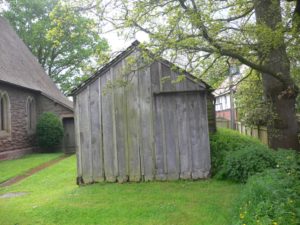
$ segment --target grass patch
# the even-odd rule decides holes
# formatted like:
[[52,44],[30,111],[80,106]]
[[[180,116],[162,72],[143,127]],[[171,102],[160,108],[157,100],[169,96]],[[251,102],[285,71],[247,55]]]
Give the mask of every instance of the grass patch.
[[150,182],[146,183],[136,183],[116,184],[102,183],[79,187],[75,184],[76,170],[76,162],[75,155],[62,161],[55,165],[37,173],[21,182],[10,187],[0,189],[0,194],[11,192],[27,192],[27,195],[19,197],[7,199],[0,199],[0,224],[6,225],[15,224],[102,224],[118,224],[127,225],[144,224],[151,225],[182,224],[187,225],[191,224],[220,225],[224,225],[229,224],[231,212],[231,208],[235,199],[244,185],[223,181],[212,180],[202,181]]
[[3,161],[0,161],[0,183],[5,181],[16,176],[20,175],[33,168],[53,159],[57,158],[63,154],[61,153],[54,153],[44,154],[39,153],[37,154],[33,154],[27,155],[19,159]]

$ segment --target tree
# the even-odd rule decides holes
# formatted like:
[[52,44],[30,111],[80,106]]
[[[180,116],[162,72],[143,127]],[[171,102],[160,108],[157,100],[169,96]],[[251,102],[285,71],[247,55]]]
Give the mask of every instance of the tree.
[[261,75],[253,71],[249,76],[244,79],[238,84],[236,92],[234,96],[238,114],[239,120],[246,124],[248,126],[267,126],[268,122],[272,122],[274,116],[270,117],[272,110],[270,109],[270,105],[267,104],[263,95],[263,86],[262,82]]
[[108,60],[107,50],[109,49],[107,41],[99,36],[97,24],[94,20],[85,16],[74,8],[70,3],[57,0],[7,0],[10,8],[2,14],[8,19],[19,35],[27,45],[32,52],[36,57],[47,73],[62,90],[67,93],[83,80],[87,78],[86,74],[90,74],[98,67]]
[[[146,32],[150,39],[148,46],[154,53],[163,54],[174,60],[183,62],[188,70],[195,71],[200,78],[202,73],[231,58],[237,59],[241,63],[260,73],[262,77],[265,100],[272,108],[272,113],[276,114],[272,123],[268,124],[269,140],[271,147],[276,148],[281,147],[299,149],[297,133],[298,129],[295,113],[295,100],[298,94],[298,88],[295,84],[292,73],[299,70],[299,58],[294,57],[300,55],[293,49],[298,49],[300,44],[299,31],[299,1],[261,0],[228,0],[224,1],[206,0],[162,0],[158,1],[148,0],[116,0],[115,4],[119,10],[113,22],[118,29],[127,29],[128,34],[140,31]],[[271,135],[276,129],[279,136]]]

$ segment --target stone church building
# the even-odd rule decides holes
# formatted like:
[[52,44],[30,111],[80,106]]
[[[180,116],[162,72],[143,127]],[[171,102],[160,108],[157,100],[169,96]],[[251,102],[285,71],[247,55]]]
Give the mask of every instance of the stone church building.
[[52,112],[58,115],[62,120],[65,130],[65,136],[62,148],[67,152],[73,151],[75,146],[73,146],[74,139],[73,103],[66,98],[59,90],[40,65],[37,60],[5,19],[0,17],[0,160],[15,158],[30,152],[36,150],[35,131],[38,117],[44,112]]

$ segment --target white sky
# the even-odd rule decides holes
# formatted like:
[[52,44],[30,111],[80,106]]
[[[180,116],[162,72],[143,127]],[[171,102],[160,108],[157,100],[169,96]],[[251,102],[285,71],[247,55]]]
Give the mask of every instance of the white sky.
[[101,38],[102,37],[106,38],[109,44],[112,51],[112,54],[118,52],[125,50],[125,49],[131,45],[131,43],[137,40],[141,42],[144,42],[148,40],[148,36],[146,33],[142,32],[138,32],[135,36],[135,38],[126,40],[126,38],[121,36],[118,36],[118,33],[115,31],[111,31],[108,33],[101,34]]

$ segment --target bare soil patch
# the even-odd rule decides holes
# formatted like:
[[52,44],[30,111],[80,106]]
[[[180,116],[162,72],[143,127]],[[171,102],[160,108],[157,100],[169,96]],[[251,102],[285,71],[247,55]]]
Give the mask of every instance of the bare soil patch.
[[25,192],[10,192],[12,193],[7,193],[0,195],[0,198],[10,198],[22,196],[28,194]]
[[36,167],[29,170],[23,174],[10,179],[6,181],[1,183],[0,186],[1,187],[6,187],[19,182],[32,175],[44,169],[53,165],[70,156],[71,155],[64,155],[57,158],[42,164]]

